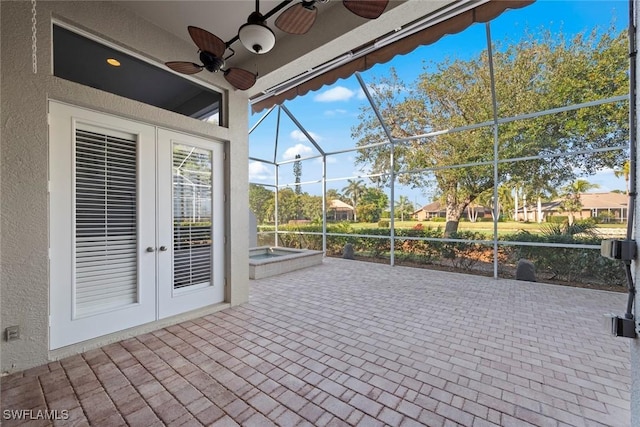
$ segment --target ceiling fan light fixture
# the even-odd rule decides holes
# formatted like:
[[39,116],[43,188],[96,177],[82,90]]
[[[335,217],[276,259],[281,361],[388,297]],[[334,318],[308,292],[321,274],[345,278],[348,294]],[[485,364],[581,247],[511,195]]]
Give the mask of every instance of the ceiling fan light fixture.
[[274,32],[264,24],[264,20],[262,16],[259,12],[253,12],[249,17],[248,22],[240,27],[238,32],[238,36],[242,44],[250,51],[257,54],[263,54],[268,52],[274,47],[276,39]]

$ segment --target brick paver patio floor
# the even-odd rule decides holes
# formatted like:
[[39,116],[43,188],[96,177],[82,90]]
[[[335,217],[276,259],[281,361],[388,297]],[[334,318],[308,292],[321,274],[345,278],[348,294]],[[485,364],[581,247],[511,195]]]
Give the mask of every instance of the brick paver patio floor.
[[[480,277],[327,258],[322,266],[252,282],[251,299],[247,304],[2,378],[2,418],[8,418],[5,410],[32,409],[28,416],[37,417],[39,410],[67,410],[69,419],[55,425],[136,426],[244,425],[249,426],[352,425],[501,426],[629,426],[629,341],[609,336],[603,327],[602,314],[623,311],[626,299],[624,294]],[[28,425],[50,425],[48,421],[30,421]],[[15,421],[5,421],[5,425],[21,424]]]

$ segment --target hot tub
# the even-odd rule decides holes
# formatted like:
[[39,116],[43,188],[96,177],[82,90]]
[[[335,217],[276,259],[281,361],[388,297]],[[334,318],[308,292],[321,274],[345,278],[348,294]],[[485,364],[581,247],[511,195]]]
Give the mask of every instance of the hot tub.
[[321,264],[323,259],[323,253],[319,251],[264,246],[249,249],[249,257],[250,279],[259,279],[277,275],[297,270],[315,265]]

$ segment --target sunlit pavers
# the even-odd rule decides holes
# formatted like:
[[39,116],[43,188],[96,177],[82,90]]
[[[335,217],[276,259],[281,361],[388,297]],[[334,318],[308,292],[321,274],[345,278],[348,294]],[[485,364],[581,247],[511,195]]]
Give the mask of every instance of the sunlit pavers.
[[51,425],[48,420],[6,420],[19,414],[32,417],[49,414],[59,417],[55,425],[139,426],[168,425],[234,425],[259,426],[338,425],[517,426],[629,426],[629,341],[606,335],[601,314],[624,311],[625,294],[490,278],[327,258],[323,265],[253,282],[250,303],[2,378],[2,425]]

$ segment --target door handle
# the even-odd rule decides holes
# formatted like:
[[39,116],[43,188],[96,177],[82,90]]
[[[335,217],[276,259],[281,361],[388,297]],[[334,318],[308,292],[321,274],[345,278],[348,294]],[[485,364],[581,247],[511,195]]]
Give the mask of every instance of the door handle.
[[169,249],[165,246],[160,246],[159,250],[163,252],[168,250]]
[[147,247],[146,250],[146,252],[155,252],[155,248],[153,247]]

